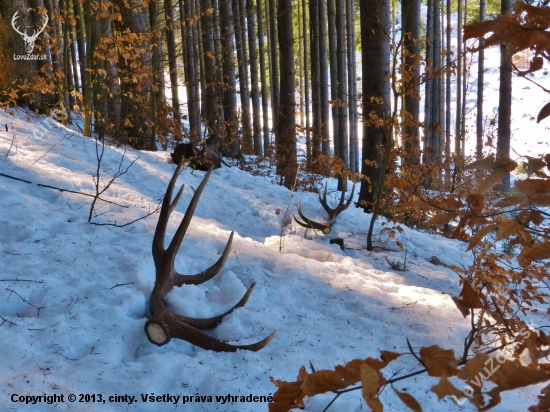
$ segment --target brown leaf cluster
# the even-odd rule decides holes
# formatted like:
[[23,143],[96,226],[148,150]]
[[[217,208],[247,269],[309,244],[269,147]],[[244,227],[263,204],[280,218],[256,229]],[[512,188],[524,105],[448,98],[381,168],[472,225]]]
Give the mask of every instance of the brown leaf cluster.
[[381,351],[380,359],[369,358],[362,360],[357,359],[343,365],[336,366],[334,370],[321,370],[308,373],[303,365],[300,369],[295,383],[272,379],[271,380],[278,388],[273,397],[276,402],[269,404],[269,412],[286,412],[296,408],[305,408],[304,398],[328,392],[340,390],[361,381],[363,386],[363,394],[366,402],[375,411],[382,407],[377,395],[380,388],[386,381],[380,370],[402,354],[388,351]]

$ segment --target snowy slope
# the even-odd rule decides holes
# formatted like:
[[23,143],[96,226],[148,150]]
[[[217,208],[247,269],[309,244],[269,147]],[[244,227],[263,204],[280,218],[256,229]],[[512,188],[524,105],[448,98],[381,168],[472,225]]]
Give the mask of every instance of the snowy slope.
[[[407,251],[407,272],[393,272],[386,259],[403,262],[405,251],[400,251],[391,240],[381,239],[387,251],[373,253],[365,252],[365,235],[370,217],[354,207],[341,214],[330,236],[317,236],[294,224],[285,227],[284,248],[280,253],[280,224],[290,191],[232,167],[215,170],[203,194],[176,261],[176,268],[183,274],[199,273],[219,258],[231,231],[235,231],[232,253],[218,277],[204,285],[179,287],[167,297],[174,311],[190,316],[207,316],[220,313],[236,302],[252,282],[258,283],[247,305],[228,316],[212,333],[219,338],[248,344],[279,330],[272,343],[261,352],[213,353],[176,340],[160,348],[149,343],[143,330],[148,314],[148,302],[155,280],[150,247],[158,213],[124,228],[87,224],[91,198],[36,185],[40,183],[91,194],[96,165],[94,141],[59,125],[39,139],[32,135],[44,121],[19,110],[14,117],[0,112],[0,173],[33,182],[27,183],[0,176],[0,340],[2,344],[0,392],[1,410],[34,411],[164,411],[179,408],[192,411],[267,411],[267,403],[216,401],[215,396],[246,395],[268,396],[277,390],[268,377],[294,381],[301,365],[313,364],[316,369],[330,368],[356,358],[379,357],[378,348],[407,353],[406,337],[415,349],[434,344],[460,352],[468,326],[449,296],[459,294],[458,277],[448,269],[427,262],[434,255],[447,264],[467,265],[471,258],[464,244],[407,229],[397,237]],[[126,223],[142,215],[162,196],[175,167],[166,152],[139,152],[128,150],[123,166],[138,158],[127,174],[117,179],[104,197],[128,208],[99,202],[95,222]],[[423,375],[399,382],[395,387],[416,396],[426,411],[460,410],[449,398],[441,402],[428,389],[438,381]],[[184,194],[169,224],[168,237],[172,235],[204,173],[184,170],[178,184],[185,183]],[[495,411],[519,411],[534,403],[540,387],[503,395],[503,402]],[[340,397],[329,411],[367,411],[359,390]],[[310,218],[325,218],[314,193],[297,193],[290,204],[294,211],[299,198]],[[386,376],[407,374],[420,368],[411,355],[405,355],[385,369]],[[108,146],[101,168],[111,176],[117,169],[124,150]],[[12,402],[12,398],[42,395],[64,395],[64,402],[29,405]],[[143,402],[141,395],[193,397],[193,403]],[[407,409],[388,387],[381,397],[389,412]],[[322,411],[334,395],[315,396],[307,406],[308,411]],[[105,402],[78,402],[79,394],[100,395]],[[332,237],[344,238],[347,250],[328,242]],[[67,402],[68,394],[77,394],[77,403]],[[197,402],[195,394],[213,399]],[[108,400],[115,395],[123,396],[118,403]]]

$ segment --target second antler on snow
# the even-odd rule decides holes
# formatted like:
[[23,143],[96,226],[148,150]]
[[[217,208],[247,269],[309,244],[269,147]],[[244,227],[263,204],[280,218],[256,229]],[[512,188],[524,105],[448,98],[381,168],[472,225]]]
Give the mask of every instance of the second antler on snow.
[[329,234],[331,230],[331,227],[340,213],[348,208],[353,198],[355,186],[353,186],[351,194],[347,202],[344,203],[345,199],[345,191],[342,191],[341,197],[338,206],[333,209],[329,207],[326,201],[327,191],[327,186],[326,183],[323,195],[319,194],[319,201],[329,216],[329,220],[326,222],[316,222],[305,217],[301,209],[301,204],[299,200],[297,209],[299,215],[303,221],[298,220],[294,215],[294,220],[300,225],[304,227],[320,230],[325,234]]
[[212,328],[219,324],[223,317],[231,313],[234,309],[245,305],[256,283],[253,283],[239,302],[225,313],[211,318],[191,318],[173,313],[166,305],[165,296],[175,287],[187,284],[199,285],[214,277],[222,268],[229,254],[233,237],[233,231],[222,255],[214,265],[197,275],[184,276],[176,272],[174,265],[176,255],[187,230],[202,192],[208,181],[213,168],[212,166],[207,173],[195,193],[188,207],[184,217],[167,249],[163,245],[169,217],[175,208],[183,192],[183,185],[172,202],[173,189],[183,165],[180,161],[168,186],[163,202],[152,245],[152,251],[156,272],[156,279],[150,302],[151,319],[146,322],[145,331],[150,342],[160,346],[167,344],[171,338],[175,338],[184,340],[202,348],[219,352],[234,352],[239,349],[257,351],[268,345],[275,335],[275,331],[262,341],[248,345],[232,345],[208,335],[200,330]]

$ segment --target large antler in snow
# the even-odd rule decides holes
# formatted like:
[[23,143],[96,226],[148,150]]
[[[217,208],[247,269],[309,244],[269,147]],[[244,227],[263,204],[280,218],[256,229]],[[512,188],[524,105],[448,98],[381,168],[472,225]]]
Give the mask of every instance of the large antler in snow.
[[326,201],[327,191],[327,186],[326,183],[323,195],[319,194],[319,201],[329,216],[329,220],[326,222],[316,222],[305,217],[301,209],[301,204],[299,200],[297,209],[299,215],[303,221],[298,220],[294,215],[294,220],[300,225],[304,227],[320,230],[325,234],[329,234],[331,230],[331,227],[340,213],[348,208],[351,203],[354,194],[355,184],[352,189],[351,195],[346,203],[344,203],[345,199],[345,191],[342,191],[341,197],[338,206],[333,209],[329,207]]
[[44,14],[44,22],[43,27],[39,30],[34,30],[34,32],[31,36],[27,35],[26,30],[22,33],[17,26],[16,28],[16,19],[17,21],[19,11],[16,11],[12,18],[12,26],[17,33],[21,35],[25,43],[26,50],[28,54],[32,53],[37,39],[40,34],[44,31],[49,20],[48,16]]
[[276,333],[275,331],[262,341],[248,345],[232,345],[206,334],[199,329],[211,329],[221,322],[222,318],[237,308],[245,305],[256,283],[253,283],[239,302],[225,313],[211,318],[191,318],[176,314],[169,310],[165,301],[165,297],[173,287],[188,284],[199,285],[214,277],[222,268],[229,254],[233,237],[233,231],[223,253],[217,262],[211,267],[197,275],[185,276],[176,272],[174,265],[176,255],[187,230],[200,197],[209,179],[213,166],[207,173],[195,193],[188,207],[184,217],[167,249],[163,245],[169,217],[179,201],[183,191],[183,185],[172,202],[172,196],[174,187],[182,167],[182,162],[180,162],[168,186],[163,202],[153,241],[152,251],[156,272],[156,282],[151,296],[150,307],[152,318],[145,323],[145,331],[149,340],[156,345],[161,346],[169,342],[172,337],[184,340],[202,348],[222,352],[234,352],[239,349],[243,349],[255,351],[262,349],[272,340]]

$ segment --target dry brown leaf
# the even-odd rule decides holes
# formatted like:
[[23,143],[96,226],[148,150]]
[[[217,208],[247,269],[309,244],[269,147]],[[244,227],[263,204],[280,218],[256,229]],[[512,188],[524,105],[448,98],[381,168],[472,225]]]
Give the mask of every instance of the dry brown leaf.
[[546,412],[550,411],[550,385],[549,385],[544,388],[541,391],[542,396],[538,396],[539,402],[538,404],[530,407],[528,409],[529,412]]
[[270,376],[271,381],[278,389],[273,396],[273,397],[276,402],[269,404],[269,412],[287,412],[295,408],[303,407],[303,401],[298,404],[294,402],[300,396],[302,382],[288,382],[277,380]]
[[362,387],[362,395],[365,400],[374,399],[377,395],[380,388],[380,383],[378,378],[377,371],[368,365],[363,363],[360,368]]
[[530,265],[534,261],[545,259],[550,259],[550,244],[549,240],[544,242],[524,247],[521,252],[517,259],[519,264],[524,268]]
[[410,409],[415,412],[423,412],[423,411],[420,405],[416,399],[411,395],[407,393],[401,392],[396,389],[392,386],[393,391],[394,391],[403,403]]
[[439,208],[450,212],[453,212],[463,206],[462,202],[453,197],[451,197],[438,201],[434,201],[434,205]]
[[542,69],[543,65],[543,58],[539,56],[534,58],[533,58],[530,63],[529,69],[528,69],[524,71],[519,71],[519,73],[518,74],[522,76],[526,76],[527,74],[532,73],[541,69]]
[[441,378],[438,384],[433,386],[430,391],[434,392],[437,396],[439,401],[446,396],[454,396],[460,399],[463,395],[463,393],[453,386],[449,380],[445,377],[441,377]]
[[502,217],[497,220],[497,224],[498,228],[496,238],[498,240],[506,239],[513,236],[521,236],[525,241],[530,241],[531,237],[529,233],[522,224],[517,221]]
[[499,208],[503,208],[507,207],[514,206],[520,203],[524,198],[523,196],[510,196],[498,201],[495,205],[495,207]]
[[471,210],[474,214],[479,215],[483,212],[484,204],[485,201],[483,196],[478,194],[469,194],[466,198],[467,205],[468,205]]
[[494,154],[492,154],[487,157],[486,158],[475,161],[465,166],[464,165],[464,170],[471,170],[475,169],[482,170],[491,171],[495,169],[497,165]]
[[469,281],[464,281],[464,283],[462,291],[458,298],[453,296],[452,299],[456,305],[463,315],[465,317],[470,314],[470,309],[479,309],[485,307],[480,297],[479,293],[474,290],[471,285]]
[[495,185],[501,182],[503,177],[507,174],[506,170],[502,168],[497,168],[492,174],[483,178],[475,178],[475,184],[476,188],[475,191],[477,194],[484,194],[492,190]]
[[493,224],[484,227],[477,232],[470,240],[469,246],[468,247],[466,251],[467,252],[471,250],[477,246],[485,236],[494,230],[499,226],[495,224]]
[[428,370],[428,376],[447,377],[454,376],[455,374],[458,363],[453,350],[444,350],[437,345],[433,345],[429,347],[424,347],[420,349],[420,358]]
[[381,350],[380,353],[381,353],[380,360],[372,358],[367,358],[366,363],[373,368],[378,371],[386,367],[389,363],[402,355],[402,354],[389,351]]
[[550,180],[536,179],[525,179],[516,181],[515,185],[515,189],[520,192],[526,195],[543,194],[550,194]]
[[539,158],[535,158],[527,156],[528,161],[525,165],[526,171],[528,175],[534,174],[535,172],[539,171],[546,166],[546,164],[543,160]]

